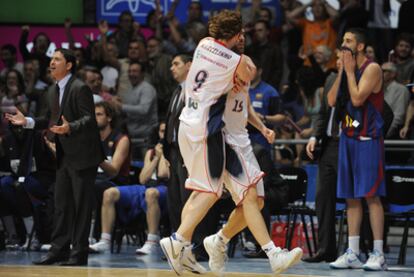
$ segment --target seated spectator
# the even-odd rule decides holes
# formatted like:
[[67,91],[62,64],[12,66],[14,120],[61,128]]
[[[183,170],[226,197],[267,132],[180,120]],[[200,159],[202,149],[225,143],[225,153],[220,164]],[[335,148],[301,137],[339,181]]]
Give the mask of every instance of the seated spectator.
[[11,44],[6,44],[1,47],[0,52],[0,58],[4,65],[4,67],[1,71],[0,73],[0,77],[4,77],[8,71],[12,69],[16,69],[18,71],[22,74],[23,74],[23,65],[21,62],[17,62],[17,50],[15,46]]
[[112,227],[115,221],[115,213],[121,223],[127,224],[134,220],[142,213],[146,213],[148,232],[147,242],[140,248],[135,253],[143,255],[159,252],[159,241],[160,237],[158,233],[159,223],[162,212],[166,211],[166,205],[167,189],[165,181],[169,176],[169,165],[162,152],[162,145],[159,141],[164,136],[165,128],[165,123],[160,123],[157,138],[152,142],[153,144],[147,151],[145,156],[144,165],[139,177],[140,185],[136,185],[113,187],[105,190],[103,198],[102,211],[102,232],[100,241],[89,247],[96,252],[103,252],[110,249],[111,233]]
[[384,85],[384,99],[388,104],[391,108],[394,114],[394,117],[392,122],[385,137],[389,139],[394,138],[394,139],[399,137],[399,130],[404,126],[404,121],[410,98],[410,94],[407,88],[403,85],[397,82],[396,81],[397,73],[397,69],[395,64],[387,62],[382,65]]
[[21,217],[33,216],[35,226],[36,236],[40,244],[37,245],[50,243],[53,208],[53,200],[49,191],[53,186],[55,179],[55,160],[51,151],[46,147],[42,134],[37,131],[25,129],[15,126],[11,126],[8,135],[2,137],[0,148],[0,171],[7,175],[0,178],[0,197],[2,204],[1,216],[8,215],[13,215]]
[[120,97],[119,96],[113,97],[111,103],[125,116],[127,129],[131,140],[132,156],[134,160],[143,160],[147,149],[147,143],[151,130],[156,126],[158,121],[157,104],[157,94],[155,89],[151,84],[144,80],[145,70],[143,64],[136,62],[131,62],[129,65],[129,78],[132,88]]

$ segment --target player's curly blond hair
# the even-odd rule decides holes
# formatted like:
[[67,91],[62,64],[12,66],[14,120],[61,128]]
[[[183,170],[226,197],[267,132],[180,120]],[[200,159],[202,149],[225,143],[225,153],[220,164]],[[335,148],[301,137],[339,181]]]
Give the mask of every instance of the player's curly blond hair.
[[242,19],[240,13],[235,11],[227,10],[225,9],[216,15],[211,18],[208,23],[208,28],[210,36],[216,39],[228,40],[236,35],[241,32],[242,28]]

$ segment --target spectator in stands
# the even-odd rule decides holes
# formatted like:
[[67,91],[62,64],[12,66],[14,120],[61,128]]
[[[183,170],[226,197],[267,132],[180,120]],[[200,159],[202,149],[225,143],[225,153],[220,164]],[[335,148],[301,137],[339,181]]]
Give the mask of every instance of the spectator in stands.
[[17,62],[17,50],[15,46],[11,44],[6,44],[1,47],[0,52],[0,58],[4,65],[4,67],[0,73],[0,77],[4,77],[6,74],[6,72],[12,69],[16,69],[18,71],[22,74],[23,74],[23,65],[21,62]]
[[333,53],[330,48],[325,45],[320,45],[316,47],[313,53],[308,57],[303,57],[304,59],[309,58],[315,78],[317,79],[316,82],[318,86],[323,87],[326,79],[330,74],[332,72],[332,68],[329,67],[329,63],[332,58],[332,53]]
[[394,114],[394,117],[392,122],[385,137],[385,138],[392,139],[398,138],[400,129],[403,127],[407,109],[409,104],[410,94],[408,90],[405,86],[401,84],[396,81],[397,74],[397,70],[396,66],[392,63],[387,62],[382,65],[383,76],[384,84],[384,99],[388,104],[391,108]]
[[[300,138],[305,139],[310,137],[314,130],[315,125],[321,106],[321,102],[323,95],[323,87],[320,86],[320,81],[316,79],[316,75],[313,69],[309,67],[302,67],[298,72],[298,76],[297,80],[299,87],[304,109],[304,114],[296,123],[302,130],[300,133],[296,132],[295,134],[295,138],[298,139]],[[302,161],[302,157],[303,145],[296,145],[297,154],[297,158],[295,160],[295,165],[300,165]]]
[[97,204],[97,208],[95,213],[94,236],[98,240],[101,232],[101,209],[104,190],[112,187],[129,184],[129,170],[131,161],[130,148],[130,142],[127,135],[115,129],[116,123],[116,116],[115,111],[109,103],[105,102],[100,102],[95,104],[95,114],[98,127],[100,134],[102,147],[104,148],[105,160],[100,165],[95,183],[95,193]]
[[128,75],[129,63],[137,61],[143,64],[147,63],[147,57],[145,44],[143,40],[133,39],[129,40],[128,48],[127,57],[118,59],[116,55],[116,51],[115,47],[108,42],[106,35],[108,33],[109,29],[108,23],[105,21],[101,21],[98,25],[99,30],[101,35],[100,40],[100,45],[103,55],[104,62],[106,66],[110,66],[114,68],[119,71],[118,84],[116,94],[121,97],[125,93],[131,89],[131,85],[129,81]]
[[414,73],[414,59],[411,54],[412,53],[413,45],[412,35],[405,33],[401,33],[397,39],[396,42],[393,54],[390,55],[390,61],[396,65],[397,69],[397,73],[396,81],[401,83],[405,85],[409,83],[411,78]]
[[287,85],[287,83],[291,83],[296,77],[296,72],[298,68],[302,65],[302,61],[298,56],[299,50],[302,44],[302,36],[300,28],[288,20],[288,17],[291,12],[302,5],[299,1],[295,0],[279,0],[282,8],[282,31],[283,35],[281,43],[285,66],[284,67],[284,72],[283,85]]
[[365,50],[366,57],[371,60],[377,62],[376,52],[374,46],[369,44],[368,44]]
[[55,86],[53,86],[53,79],[51,75],[49,69],[43,80],[39,78],[39,73],[37,69],[38,60],[26,60],[24,63],[24,76],[26,87],[26,95],[29,100],[29,115],[33,115],[37,117],[42,116],[46,116],[48,110],[50,105],[49,98],[55,91]]
[[83,78],[82,78],[86,85],[88,85],[93,93],[94,101],[95,104],[99,102],[105,101],[109,101],[112,99],[112,95],[106,91],[103,90],[102,82],[103,78],[103,77],[102,73],[98,70],[93,68],[86,68],[84,71]]
[[42,134],[39,131],[27,130],[19,126],[8,125],[10,129],[7,135],[3,136],[0,143],[0,169],[5,175],[0,180],[0,197],[2,204],[1,216],[8,214],[24,217],[33,216],[35,226],[36,236],[40,244],[33,245],[34,249],[39,250],[41,244],[46,244],[50,243],[52,228],[53,200],[49,192],[53,187],[55,180],[55,170],[56,162],[52,153],[45,144]]
[[156,37],[152,37],[147,40],[147,51],[149,60],[148,63],[148,71],[147,71],[151,78],[151,83],[155,88],[157,95],[158,113],[160,117],[164,117],[167,110],[171,95],[175,88],[177,84],[172,75],[170,69],[171,64],[172,60],[172,56],[167,54],[163,53],[162,48],[162,41]]
[[[21,73],[14,69],[9,70],[6,75],[6,80],[5,95],[1,97],[0,107],[0,111],[3,115],[6,113],[15,113],[18,108],[22,113],[27,114],[28,112],[28,100],[25,94],[25,87],[23,77]],[[2,121],[2,130],[7,132],[8,128],[8,122],[3,116]]]
[[41,32],[36,35],[33,40],[33,47],[31,52],[28,51],[27,46],[27,40],[29,35],[30,27],[27,25],[22,26],[22,31],[19,42],[19,49],[24,61],[30,59],[37,59],[39,62],[39,75],[41,79],[46,75],[46,72],[50,62],[50,58],[47,53],[50,43],[50,39],[45,33]]
[[119,15],[118,22],[117,30],[110,35],[109,40],[114,40],[117,47],[119,51],[119,58],[123,58],[127,57],[128,53],[129,43],[131,40],[136,39],[141,37],[139,33],[139,23],[135,22],[132,14],[129,10],[125,10]]
[[[257,59],[252,59],[256,66],[256,74],[254,78],[251,82],[249,90],[249,95],[252,106],[259,117],[267,126],[272,126],[276,124],[279,124],[285,121],[285,116],[279,112],[281,112],[281,105],[280,96],[277,90],[272,86],[262,80],[261,76],[262,72],[261,64]],[[256,144],[262,145],[265,149],[269,151],[271,150],[271,146],[266,139],[261,133],[251,126],[250,125],[248,129],[249,133],[249,136],[253,146]]]
[[254,36],[255,40],[246,50],[247,55],[256,59],[260,62],[260,66],[262,70],[261,75],[262,80],[269,84],[274,88],[278,89],[283,72],[283,62],[282,53],[280,47],[276,44],[269,42],[270,26],[267,21],[259,20],[254,25]]
[[[334,28],[333,21],[339,13],[326,1],[322,0],[314,0],[307,4],[298,7],[286,14],[287,19],[292,23],[298,26],[302,29],[302,40],[303,52],[307,54],[313,53],[317,45],[327,45],[333,52],[336,48],[337,33]],[[313,22],[303,17],[305,11],[308,7],[312,7],[312,11],[314,18]],[[335,57],[333,56],[328,67],[335,68]],[[310,65],[309,61],[305,59],[305,65]]]
[[[118,69],[108,64],[107,64],[103,67],[102,67],[100,71],[102,75],[102,90],[106,92],[108,92],[112,94],[115,94],[118,85],[119,71]],[[106,45],[106,51],[104,51],[105,55],[111,56],[103,59],[110,60],[116,60],[118,57],[118,48],[115,43],[109,42]]]
[[157,94],[155,89],[151,84],[144,80],[145,70],[143,64],[136,62],[131,62],[129,65],[129,78],[132,88],[127,93],[113,97],[111,102],[113,103],[115,107],[125,115],[127,128],[131,141],[131,150],[133,159],[142,161],[147,150],[147,143],[151,130],[158,124],[157,101]]
[[203,9],[202,5],[200,1],[196,1],[192,0],[191,1],[188,6],[187,13],[187,24],[189,24],[195,22],[203,23],[204,22],[203,17]]
[[102,213],[102,232],[100,241],[89,248],[97,252],[103,252],[110,249],[111,232],[115,219],[115,214],[122,224],[127,224],[134,220],[142,213],[146,213],[148,232],[147,242],[140,248],[136,250],[136,253],[142,255],[160,253],[159,244],[160,237],[158,231],[161,214],[166,211],[166,205],[167,189],[165,181],[169,176],[169,164],[162,153],[162,145],[159,140],[164,136],[165,128],[165,123],[161,123],[157,129],[158,133],[156,140],[152,142],[153,145],[148,149],[145,155],[144,166],[140,174],[139,179],[140,185],[136,185],[113,187],[105,190],[103,198]]

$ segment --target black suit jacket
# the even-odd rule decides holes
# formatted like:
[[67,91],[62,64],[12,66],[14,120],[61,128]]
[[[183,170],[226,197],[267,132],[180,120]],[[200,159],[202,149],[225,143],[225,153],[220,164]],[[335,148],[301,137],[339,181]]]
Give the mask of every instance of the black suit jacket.
[[[95,116],[95,110],[92,92],[88,86],[74,76],[72,76],[66,85],[62,101],[60,107],[58,125],[62,124],[61,116],[63,115],[70,125],[70,133],[65,135],[56,135],[56,154],[58,169],[62,164],[62,160],[74,169],[79,170],[84,169],[98,165],[104,158],[103,150],[101,144]],[[46,116],[35,118],[35,129],[44,129],[49,128],[49,124],[51,117],[54,95],[54,85],[48,92],[49,108]]]
[[328,104],[327,95],[335,80],[337,75],[336,73],[331,73],[333,74],[329,75],[325,83],[321,105],[318,115],[316,119],[313,134],[316,137],[317,141],[321,141],[321,149],[323,152],[324,148],[326,142],[328,138],[327,134],[327,130],[330,116],[332,108]]
[[[176,135],[178,136],[178,131],[180,122],[179,117],[181,113],[181,112],[185,105],[184,101],[180,101],[174,114],[173,111],[173,103],[176,97],[178,97],[181,92],[181,90],[176,89],[171,97],[166,116],[166,129],[165,133],[167,137],[167,135],[171,128],[175,130]],[[164,145],[163,149],[164,155],[168,160],[169,158],[169,153],[171,145],[168,142],[166,136],[164,139]],[[176,145],[178,145],[178,141],[176,141]]]

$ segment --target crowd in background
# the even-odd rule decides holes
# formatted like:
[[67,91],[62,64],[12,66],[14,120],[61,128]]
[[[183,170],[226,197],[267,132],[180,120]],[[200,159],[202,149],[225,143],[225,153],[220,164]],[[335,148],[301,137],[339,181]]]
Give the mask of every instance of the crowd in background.
[[[386,139],[414,139],[413,117],[414,113],[414,30],[409,18],[414,12],[414,1],[402,1],[397,29],[392,29],[387,15],[390,11],[389,0],[372,1],[340,0],[340,8],[336,10],[323,0],[314,0],[305,5],[295,0],[280,0],[282,11],[282,24],[276,27],[274,11],[264,6],[260,0],[253,0],[251,6],[245,8],[240,0],[235,8],[240,10],[244,20],[246,39],[245,54],[251,57],[258,69],[249,91],[252,105],[266,124],[276,130],[278,138],[292,139],[297,138],[307,139],[312,135],[315,119],[321,106],[322,95],[325,84],[336,70],[336,54],[345,30],[351,27],[366,28],[372,43],[366,48],[366,56],[379,63],[383,71],[385,100],[394,112],[394,118],[385,136]],[[114,30],[104,21],[96,23],[101,36],[82,48],[77,48],[71,34],[71,20],[65,20],[64,25],[70,47],[77,54],[77,76],[85,82],[93,92],[95,103],[105,102],[105,114],[110,118],[112,129],[129,137],[130,160],[147,162],[148,150],[161,159],[162,153],[160,149],[157,132],[166,115],[171,97],[178,84],[171,71],[173,58],[184,53],[191,56],[199,41],[208,35],[202,4],[195,2],[189,3],[187,22],[180,22],[174,17],[176,0],[165,16],[159,6],[148,14],[145,26],[138,24],[129,11],[122,12]],[[0,132],[0,170],[2,174],[0,185],[0,213],[9,229],[9,243],[23,245],[26,241],[26,229],[22,218],[37,212],[36,235],[41,244],[47,244],[50,239],[50,232],[53,210],[52,198],[54,177],[54,164],[53,145],[44,139],[42,132],[29,137],[27,130],[12,126],[2,117]],[[46,54],[51,40],[46,33],[37,33],[33,41],[33,49],[29,52],[26,47],[30,26],[22,26],[19,45],[6,44],[1,46],[1,59],[5,67],[0,74],[0,113],[14,113],[17,108],[25,115],[36,117],[44,115],[48,106],[48,95],[55,85],[48,71],[50,57]],[[250,128],[252,143],[271,151],[275,165],[300,165],[307,162],[302,146],[283,145],[275,148],[268,144],[261,134]],[[391,152],[387,156],[387,163],[412,163],[414,156],[408,152],[396,155]],[[110,193],[104,193],[102,189],[97,195],[97,211],[112,200]],[[147,183],[150,178],[133,175],[137,180],[116,180],[116,185]],[[36,179],[27,187],[27,181],[16,179],[28,170],[25,176]],[[305,15],[309,8],[314,18],[310,21]],[[17,61],[17,51],[23,56],[23,63]],[[24,182],[28,196],[20,193]],[[142,34],[142,29],[146,29],[146,36]],[[148,194],[149,202],[154,195]],[[120,177],[131,178],[126,174]]]

